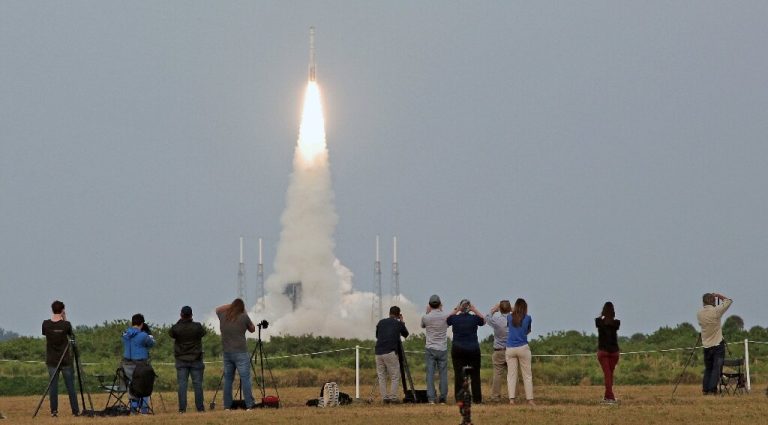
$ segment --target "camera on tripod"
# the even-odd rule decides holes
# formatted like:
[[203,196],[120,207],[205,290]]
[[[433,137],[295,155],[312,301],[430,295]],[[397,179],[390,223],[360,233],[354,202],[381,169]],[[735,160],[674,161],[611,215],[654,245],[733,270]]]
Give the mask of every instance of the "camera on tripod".
[[266,320],[262,320],[257,324],[258,328],[263,329],[267,329],[269,325],[269,322]]

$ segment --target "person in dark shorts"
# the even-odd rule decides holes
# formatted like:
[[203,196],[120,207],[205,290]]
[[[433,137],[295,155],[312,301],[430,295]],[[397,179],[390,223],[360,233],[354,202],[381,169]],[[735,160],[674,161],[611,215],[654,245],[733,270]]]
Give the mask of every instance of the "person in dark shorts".
[[74,416],[79,416],[79,408],[74,381],[73,357],[69,339],[73,337],[73,330],[70,322],[66,320],[65,304],[57,299],[51,304],[52,317],[42,323],[42,333],[46,339],[46,364],[51,381],[49,396],[51,416],[58,417],[58,380],[57,365],[59,368],[59,372],[63,375],[65,384],[69,397],[71,411]]

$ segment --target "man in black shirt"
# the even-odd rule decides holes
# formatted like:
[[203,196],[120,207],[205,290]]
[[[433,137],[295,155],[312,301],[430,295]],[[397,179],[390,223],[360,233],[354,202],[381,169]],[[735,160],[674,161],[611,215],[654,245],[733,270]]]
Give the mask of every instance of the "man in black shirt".
[[79,407],[74,382],[74,374],[71,349],[68,341],[73,335],[71,323],[66,320],[65,306],[63,302],[56,300],[51,304],[52,318],[43,322],[42,327],[42,333],[46,338],[46,363],[51,381],[49,397],[50,401],[51,415],[54,417],[58,416],[58,369],[62,372],[69,397],[71,410],[74,416],[79,416]]
[[203,374],[204,370],[202,338],[206,333],[205,328],[198,322],[192,321],[192,308],[185,305],[181,310],[179,321],[170,328],[170,336],[175,339],[174,346],[175,365],[177,372],[177,377],[179,408],[180,413],[186,412],[187,403],[187,388],[189,376],[191,375],[195,397],[195,405],[198,412],[204,412],[203,383]]
[[[391,306],[389,313],[389,317],[379,321],[376,327],[376,335],[375,356],[378,380],[381,395],[384,403],[392,403],[398,401],[397,394],[400,375],[400,366],[397,352],[400,342],[400,336],[407,337],[409,333],[404,324],[400,308],[396,306]],[[387,374],[391,379],[391,386],[389,392],[387,392]]]

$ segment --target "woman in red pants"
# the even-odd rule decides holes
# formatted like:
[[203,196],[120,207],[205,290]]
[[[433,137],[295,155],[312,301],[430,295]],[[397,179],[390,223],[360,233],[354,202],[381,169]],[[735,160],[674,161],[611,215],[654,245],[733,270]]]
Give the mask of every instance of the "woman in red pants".
[[617,332],[620,326],[620,321],[615,318],[615,310],[612,302],[606,302],[603,307],[601,315],[595,319],[595,323],[598,330],[598,348],[597,357],[604,374],[605,393],[603,403],[615,403],[616,401],[612,388],[613,386],[613,376],[614,370],[619,360],[619,348],[617,338]]

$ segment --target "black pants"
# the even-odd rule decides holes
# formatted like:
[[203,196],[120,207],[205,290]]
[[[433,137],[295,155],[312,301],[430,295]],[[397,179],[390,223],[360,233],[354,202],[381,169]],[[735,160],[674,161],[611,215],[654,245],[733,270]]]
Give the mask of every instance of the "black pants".
[[721,341],[718,345],[704,349],[704,359],[705,369],[703,377],[703,392],[706,394],[713,394],[717,392],[723,365],[726,349],[724,341]]
[[482,403],[481,382],[480,374],[481,360],[481,352],[479,348],[475,350],[464,350],[454,345],[451,350],[451,354],[454,371],[455,384],[454,389],[455,398],[458,402],[458,396],[463,384],[463,366],[469,366],[473,368],[470,373],[471,383],[472,399],[474,403]]

